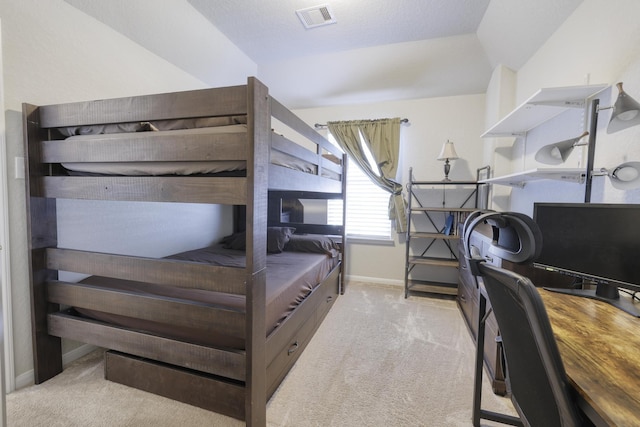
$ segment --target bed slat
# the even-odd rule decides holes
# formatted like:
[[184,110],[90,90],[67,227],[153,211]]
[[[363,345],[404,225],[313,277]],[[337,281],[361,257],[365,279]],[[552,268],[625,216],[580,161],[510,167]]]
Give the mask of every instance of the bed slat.
[[330,170],[342,176],[343,170],[342,166],[339,165],[328,159],[323,158],[322,161],[322,168],[325,169]]
[[274,98],[271,98],[271,115],[289,127],[329,152],[339,157],[342,157],[343,153],[335,146],[329,142],[300,118]]
[[88,140],[81,140],[73,139],[44,141],[42,149],[42,162],[47,163],[78,162],[112,162],[196,161],[225,160],[245,160],[247,156],[247,150],[246,133],[222,133],[187,135],[165,135],[152,132],[136,133],[136,138],[129,138],[122,134],[123,138],[115,138],[112,134],[107,138],[99,138]]
[[233,337],[243,338],[245,317],[244,313],[206,306],[202,303],[197,303],[189,301],[148,295],[141,295],[119,290],[111,290],[91,285],[58,281],[49,281],[47,285],[48,298],[51,302],[128,317],[173,325],[193,328],[208,332],[218,329]]
[[313,164],[317,166],[319,159],[319,155],[301,146],[279,134],[272,134],[271,141],[271,148],[293,156]]
[[163,202],[202,203],[238,205],[246,204],[246,178],[200,177],[118,177],[48,176],[42,178],[42,194],[36,195],[42,197],[96,200],[142,201]]
[[40,107],[41,127],[46,128],[85,125],[119,123],[170,119],[241,115],[246,114],[247,106],[246,85],[238,86],[139,96],[53,105]]
[[239,268],[218,266],[202,263],[189,262],[167,259],[159,259],[138,257],[91,252],[67,249],[46,248],[46,268],[54,270],[59,270],[110,277],[120,279],[174,286],[184,288],[199,289],[244,295],[246,291],[244,280],[246,274],[244,269]]
[[307,191],[316,192],[339,193],[342,191],[342,183],[339,181],[310,174],[300,172],[276,165],[270,165],[269,170],[269,188],[273,190]]
[[152,359],[171,364],[243,381],[245,377],[245,353],[241,351],[229,351],[178,341],[112,326],[89,320],[79,318],[61,313],[56,313],[48,315],[48,331],[51,335],[74,340],[131,354]]

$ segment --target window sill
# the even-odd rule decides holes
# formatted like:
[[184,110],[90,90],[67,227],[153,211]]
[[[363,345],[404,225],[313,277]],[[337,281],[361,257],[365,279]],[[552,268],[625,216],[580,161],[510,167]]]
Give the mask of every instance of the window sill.
[[352,243],[357,244],[375,245],[386,246],[395,246],[395,241],[391,238],[374,237],[358,236],[347,236],[347,243],[350,244]]

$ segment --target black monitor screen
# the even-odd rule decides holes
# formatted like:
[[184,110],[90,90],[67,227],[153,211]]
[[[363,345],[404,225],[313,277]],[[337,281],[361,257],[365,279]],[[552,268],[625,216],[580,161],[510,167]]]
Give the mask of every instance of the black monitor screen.
[[534,263],[538,267],[555,270],[602,283],[609,283],[640,292],[640,205],[614,204],[535,203],[534,208],[534,219],[542,233],[542,247],[541,254]]

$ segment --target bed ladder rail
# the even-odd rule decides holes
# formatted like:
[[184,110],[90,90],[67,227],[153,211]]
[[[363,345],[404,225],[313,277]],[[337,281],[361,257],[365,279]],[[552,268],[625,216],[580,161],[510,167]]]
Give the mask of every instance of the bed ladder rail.
[[229,351],[165,338],[136,331],[124,329],[62,313],[56,313],[48,315],[48,332],[52,335],[104,347],[147,358],[212,374],[244,381],[246,369],[246,357],[243,351]]
[[243,268],[217,266],[208,264],[169,259],[159,259],[102,253],[60,248],[45,248],[46,268],[56,270],[103,276],[119,279],[173,286],[184,288],[192,288],[243,295],[247,292],[244,282],[247,271]]
[[223,330],[225,335],[243,341],[245,334],[245,314],[243,309],[236,310],[208,305],[188,300],[150,295],[144,295],[101,287],[97,285],[56,281],[49,281],[47,285],[48,300],[53,303],[64,304],[79,309],[85,309],[93,311],[180,327],[199,330],[205,333],[211,333]]

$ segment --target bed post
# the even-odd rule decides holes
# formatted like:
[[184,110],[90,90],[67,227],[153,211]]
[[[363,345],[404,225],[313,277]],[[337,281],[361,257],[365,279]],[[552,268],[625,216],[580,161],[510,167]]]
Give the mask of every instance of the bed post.
[[32,337],[35,383],[39,384],[58,374],[62,371],[62,360],[61,339],[48,334],[47,323],[47,314],[60,310],[58,305],[47,302],[46,282],[57,279],[57,271],[47,269],[45,251],[47,247],[57,247],[56,206],[56,200],[42,197],[42,182],[40,178],[46,174],[43,164],[39,162],[41,142],[47,138],[47,133],[40,128],[39,111],[35,105],[23,104],[23,128],[25,145],[26,167],[26,194],[28,245],[29,249],[28,254],[30,270],[31,315],[32,323]]
[[267,401],[266,368],[266,327],[265,323],[266,309],[266,244],[268,177],[271,116],[268,89],[257,79],[250,77],[247,86],[248,143],[247,178],[246,241],[247,249],[246,338],[246,395],[245,399],[246,421],[247,426],[266,426],[266,405]]

